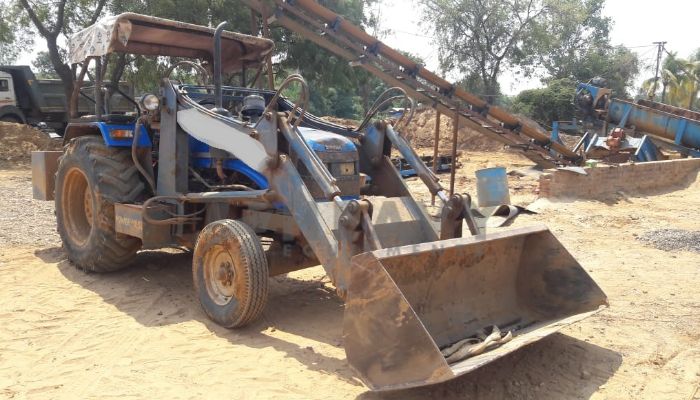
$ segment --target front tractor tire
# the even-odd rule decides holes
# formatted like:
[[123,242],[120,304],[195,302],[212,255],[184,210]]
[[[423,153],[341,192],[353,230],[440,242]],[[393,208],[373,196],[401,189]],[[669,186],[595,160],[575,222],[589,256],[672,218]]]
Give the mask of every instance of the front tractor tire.
[[259,239],[249,226],[237,220],[220,220],[208,224],[199,234],[193,254],[193,278],[195,291],[206,314],[219,325],[229,328],[239,328],[251,323],[261,315],[267,302],[268,294],[268,265],[265,253]]
[[146,190],[128,150],[106,147],[101,137],[85,136],[71,140],[60,160],[56,176],[55,206],[58,231],[69,259],[79,268],[93,272],[106,272],[118,270],[131,264],[141,246],[141,241],[136,238],[116,233],[114,203],[131,203],[145,198]]

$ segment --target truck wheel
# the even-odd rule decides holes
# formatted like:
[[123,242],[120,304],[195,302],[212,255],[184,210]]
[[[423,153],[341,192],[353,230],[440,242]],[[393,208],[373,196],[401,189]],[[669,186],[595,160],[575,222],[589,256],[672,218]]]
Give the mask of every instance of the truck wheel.
[[94,272],[105,272],[117,270],[127,266],[132,262],[141,246],[139,239],[115,232],[114,203],[128,203],[143,199],[146,190],[127,150],[107,147],[101,137],[85,136],[74,139],[70,142],[60,160],[56,176],[55,206],[58,230],[69,259],[79,268]]
[[205,312],[213,321],[227,328],[241,327],[257,319],[265,308],[268,295],[268,266],[266,256],[259,239],[251,228],[242,222],[234,220],[220,220],[208,224],[198,236],[193,255],[193,280],[196,293]]
[[22,120],[18,117],[13,115],[3,115],[5,116],[0,117],[0,122],[6,122],[13,123],[22,124]]

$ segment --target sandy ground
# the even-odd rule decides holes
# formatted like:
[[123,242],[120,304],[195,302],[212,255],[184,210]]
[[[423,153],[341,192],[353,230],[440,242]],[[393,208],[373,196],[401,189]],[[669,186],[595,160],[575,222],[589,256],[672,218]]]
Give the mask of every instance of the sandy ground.
[[[546,223],[610,297],[609,309],[462,378],[430,387],[381,394],[368,392],[347,366],[342,345],[342,305],[318,267],[273,279],[270,300],[263,319],[247,328],[233,331],[220,328],[206,318],[193,294],[189,254],[176,252],[142,252],[135,266],[117,273],[101,275],[79,272],[66,260],[55,232],[52,203],[33,202],[28,169],[0,170],[0,323],[0,398],[32,399],[87,398],[386,399],[657,399],[700,400],[697,390],[700,380],[700,263],[697,253],[661,251],[641,244],[635,236],[657,228],[699,229],[700,182],[679,191],[603,202],[535,203],[541,214],[520,216],[515,226]],[[460,190],[473,189],[473,169],[494,165],[527,166],[528,162],[504,153],[471,153],[461,158],[465,166],[458,179]],[[524,204],[536,199],[534,179],[510,177],[514,202]]]

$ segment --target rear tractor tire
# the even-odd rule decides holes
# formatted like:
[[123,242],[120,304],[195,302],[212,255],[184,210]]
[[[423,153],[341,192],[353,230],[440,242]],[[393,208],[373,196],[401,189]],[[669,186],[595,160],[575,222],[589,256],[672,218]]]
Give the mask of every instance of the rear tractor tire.
[[69,259],[79,268],[92,272],[106,272],[118,270],[131,264],[141,246],[140,239],[116,233],[114,203],[131,203],[145,198],[146,190],[128,150],[106,147],[101,137],[85,136],[71,140],[60,160],[56,176],[55,206],[58,230]]
[[237,220],[220,220],[208,224],[198,236],[193,255],[193,278],[195,291],[206,314],[219,325],[229,328],[242,327],[254,321],[262,314],[268,299],[268,265],[265,253],[259,239],[249,226]]

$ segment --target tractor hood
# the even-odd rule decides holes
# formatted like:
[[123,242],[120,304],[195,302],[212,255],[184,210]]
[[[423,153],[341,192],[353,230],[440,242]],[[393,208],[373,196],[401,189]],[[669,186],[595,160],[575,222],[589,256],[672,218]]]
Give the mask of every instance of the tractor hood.
[[299,131],[309,147],[316,152],[356,152],[357,149],[353,141],[348,138],[341,135],[312,128],[299,127]]

